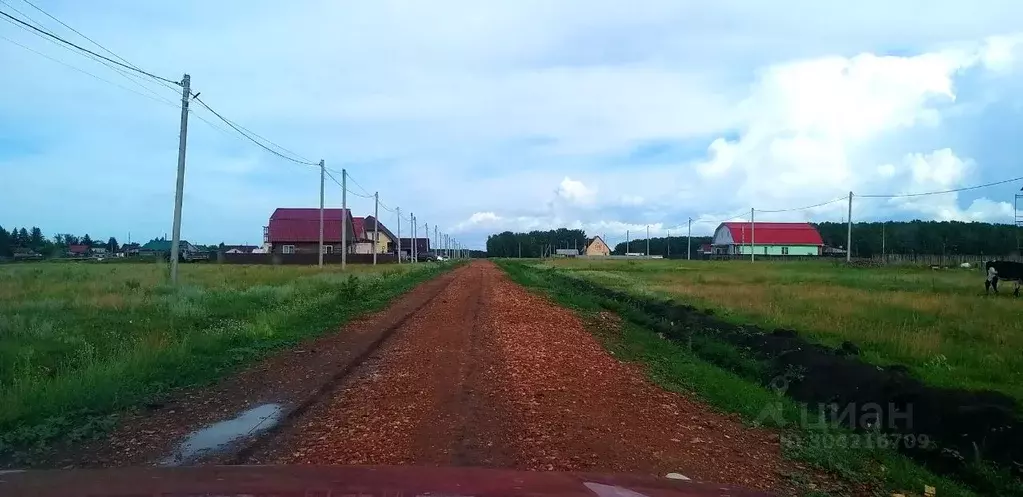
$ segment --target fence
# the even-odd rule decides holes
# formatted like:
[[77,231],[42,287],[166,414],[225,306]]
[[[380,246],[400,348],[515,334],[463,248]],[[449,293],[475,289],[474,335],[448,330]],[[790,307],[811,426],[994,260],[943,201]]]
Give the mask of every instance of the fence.
[[[1023,257],[1016,255],[999,256],[991,255],[949,254],[887,254],[883,255],[876,255],[869,258],[853,257],[852,262],[858,264],[904,266],[929,266],[956,267],[968,262],[973,267],[983,266],[986,261],[995,260],[1002,260],[1023,262]],[[794,262],[801,261],[815,261],[845,263],[845,256],[792,256],[770,255],[757,255],[755,261],[785,261]],[[738,255],[717,254],[709,256],[709,260],[721,260],[750,261],[750,255]]]
[[[214,259],[217,263],[232,264],[275,265],[318,265],[318,254],[238,254],[218,253]],[[351,264],[373,264],[373,254],[348,254],[346,261]],[[394,263],[398,260],[394,254],[377,254],[377,262],[381,264]],[[323,259],[324,264],[340,264],[342,254],[324,254]]]

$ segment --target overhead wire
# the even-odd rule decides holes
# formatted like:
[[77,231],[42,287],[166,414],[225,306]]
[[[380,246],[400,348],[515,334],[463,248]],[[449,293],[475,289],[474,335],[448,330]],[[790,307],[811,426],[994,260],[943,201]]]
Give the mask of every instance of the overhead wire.
[[782,209],[772,210],[766,210],[756,209],[756,213],[777,213],[797,211],[805,210],[819,207],[831,204],[843,200],[847,200],[848,196],[843,196],[834,199],[819,203],[807,206],[795,208]]
[[[139,67],[78,30],[46,11],[29,0],[21,0],[26,4],[79,36],[90,42],[97,47],[114,57],[137,70],[142,70]],[[176,92],[178,90],[166,82],[160,80],[156,80],[157,83]],[[11,8],[20,13],[22,13],[12,6]],[[21,14],[30,19],[30,17],[23,13]],[[41,23],[35,22],[41,27]]]
[[[128,72],[100,58],[86,54],[81,54],[69,47],[41,34],[36,30],[29,29],[26,25],[16,23],[6,18],[1,18],[5,21],[44,40],[72,53],[82,55],[117,72],[130,82],[149,93],[154,97],[164,101],[172,105],[177,105],[145,84],[141,81],[142,76]],[[0,4],[4,4],[41,28],[45,28],[42,24],[36,20],[12,6],[4,0],[0,0]],[[174,89],[159,81],[155,81],[169,88]],[[45,57],[42,53],[32,50],[34,52]]]
[[[307,159],[303,160],[287,156],[265,145],[252,137],[254,136],[261,139],[282,150],[287,150],[265,138],[255,134],[250,131],[246,133],[241,126],[226,118],[213,109],[197,96],[199,94],[194,94],[192,99],[199,103],[218,118],[248,140],[267,151],[279,157],[300,165],[319,166],[319,163],[313,162]],[[299,157],[298,154],[293,154]]]
[[901,194],[879,194],[855,195],[855,197],[868,198],[902,198],[935,195],[952,193],[973,190],[1009,183],[1023,180],[1023,176],[1014,178],[978,185],[938,191]]
[[85,70],[34,49],[4,36],[0,35],[0,39],[4,40],[47,59],[106,83],[117,87],[124,90],[160,103],[168,105],[174,108],[180,107],[170,100],[164,99],[140,92],[104,78]]
[[66,45],[74,48],[80,51],[102,59],[119,66],[139,73],[151,78],[180,86],[183,83],[162,77],[136,67],[117,61],[76,44],[50,32],[50,31],[35,26],[5,12],[0,9],[0,15],[10,20]]

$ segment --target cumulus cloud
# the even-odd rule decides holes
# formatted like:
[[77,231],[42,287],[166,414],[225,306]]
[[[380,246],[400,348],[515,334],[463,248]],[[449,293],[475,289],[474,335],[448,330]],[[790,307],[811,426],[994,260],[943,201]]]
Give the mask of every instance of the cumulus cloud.
[[[493,230],[580,226],[599,231],[677,229],[693,217],[695,231],[710,232],[715,221],[741,211],[808,205],[852,191],[878,193],[963,186],[987,175],[1004,176],[980,153],[995,146],[967,142],[961,130],[981,128],[953,111],[993,88],[1004,88],[1020,61],[1023,38],[1017,32],[1023,4],[1005,0],[981,10],[938,2],[926,9],[876,0],[841,6],[789,0],[762,5],[736,0],[689,6],[670,0],[650,0],[626,7],[613,0],[549,2],[534,0],[481,3],[457,0],[429,4],[378,2],[315,2],[281,8],[272,2],[186,0],[186,9],[204,8],[204,18],[173,15],[177,5],[95,10],[74,2],[54,5],[54,14],[149,70],[174,77],[187,70],[206,101],[253,130],[330,167],[344,168],[387,204],[480,242]],[[136,236],[156,236],[169,229],[178,125],[173,93],[154,85],[172,104],[162,105],[87,78],[10,44],[1,44],[0,62],[20,69],[0,98],[0,175],[19,187],[0,197],[0,209],[17,224],[36,224],[61,231],[145,232]],[[318,171],[286,163],[227,133],[194,121],[190,127],[184,233],[200,241],[257,239],[273,207],[318,204]],[[857,217],[905,215],[998,219],[1005,206],[983,198],[955,197],[857,203]],[[98,219],[52,199],[86,198],[112,185],[119,193],[119,215]],[[845,209],[841,202],[810,211],[774,214],[775,220],[840,219]],[[672,143],[673,155],[637,163],[629,153],[651,143]],[[1010,130],[1022,123],[1018,115],[1001,115],[984,126]],[[69,55],[27,35],[18,40],[52,55]],[[371,201],[348,197],[355,210],[371,212]],[[340,190],[328,185],[327,205],[340,204]],[[299,29],[313,24],[330,24],[331,30]],[[117,79],[100,65],[86,68]],[[163,210],[130,207],[163,204]]]

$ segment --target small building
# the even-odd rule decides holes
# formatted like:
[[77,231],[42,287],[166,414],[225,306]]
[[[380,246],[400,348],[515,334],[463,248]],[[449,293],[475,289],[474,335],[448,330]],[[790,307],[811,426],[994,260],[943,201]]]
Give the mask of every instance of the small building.
[[[269,252],[275,254],[318,253],[320,234],[320,208],[277,208],[270,217],[268,226],[264,227],[264,243],[269,245]],[[323,229],[324,253],[340,253],[342,249],[341,230],[344,224],[346,238],[345,243],[350,246],[358,241],[350,210],[333,208],[323,210]]]
[[575,257],[579,255],[579,251],[576,249],[555,249],[555,255],[559,257]]
[[588,256],[609,256],[611,252],[610,249],[600,236],[594,236],[588,240],[584,249],[583,255]]
[[91,251],[91,247],[89,245],[79,244],[68,246],[68,255],[74,257],[83,257],[89,255]]
[[712,243],[714,255],[748,255],[752,253],[756,255],[799,256],[821,256],[824,243],[817,229],[811,223],[765,223],[727,222],[721,224],[715,231]]
[[[421,256],[430,252],[430,238],[415,238],[415,244],[416,254]],[[399,249],[404,256],[411,256],[411,252],[413,245],[413,238],[400,238]]]
[[249,245],[224,245],[220,250],[228,254],[248,254],[255,253],[253,252],[260,247]]
[[[141,246],[138,250],[138,255],[145,257],[168,257],[171,251],[172,240],[163,239],[154,239]],[[182,259],[187,260],[197,259],[206,257],[197,247],[184,240],[179,240],[179,254]]]

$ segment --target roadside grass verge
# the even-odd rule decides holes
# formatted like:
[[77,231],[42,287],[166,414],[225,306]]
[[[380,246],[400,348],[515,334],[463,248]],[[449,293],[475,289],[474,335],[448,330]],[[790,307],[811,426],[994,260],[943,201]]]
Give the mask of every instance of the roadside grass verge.
[[757,322],[764,327],[796,328],[819,343],[836,346],[847,340],[859,345],[863,359],[878,365],[903,364],[925,383],[942,387],[1003,392],[1023,404],[1023,322],[1019,317],[1023,301],[1007,295],[985,297],[981,271],[960,269],[938,270],[909,267],[855,268],[828,262],[764,262],[751,264],[747,261],[612,260],[594,261],[564,259],[545,264],[608,287],[639,294],[683,298],[687,303],[716,310],[718,316],[735,323]]
[[337,268],[205,265],[183,265],[180,287],[166,285],[166,264],[127,265],[14,265],[0,268],[0,458],[13,464],[31,464],[32,458],[58,440],[68,442],[97,436],[113,425],[119,411],[158,400],[175,389],[208,384],[247,363],[336,328],[356,315],[382,308],[400,294],[454,266],[447,264],[352,266],[344,273]]
[[[783,454],[790,459],[804,462],[839,476],[857,489],[869,488],[884,495],[894,492],[921,496],[925,485],[937,487],[939,495],[980,495],[991,491],[1003,495],[1020,493],[1019,483],[994,474],[990,484],[979,490],[948,477],[935,474],[893,449],[870,441],[883,439],[882,434],[859,433],[807,421],[816,419],[804,406],[759,383],[760,366],[743,352],[723,343],[712,342],[681,344],[663,338],[642,324],[651,318],[629,304],[586,293],[557,274],[561,271],[546,265],[529,265],[506,260],[498,262],[516,282],[539,291],[595,322],[597,313],[609,310],[624,318],[617,336],[598,335],[617,357],[642,363],[652,381],[669,390],[695,395],[715,408],[739,414],[745,422],[776,428],[781,433]],[[797,483],[810,481],[803,474],[788,475]],[[809,493],[815,489],[803,487]]]

